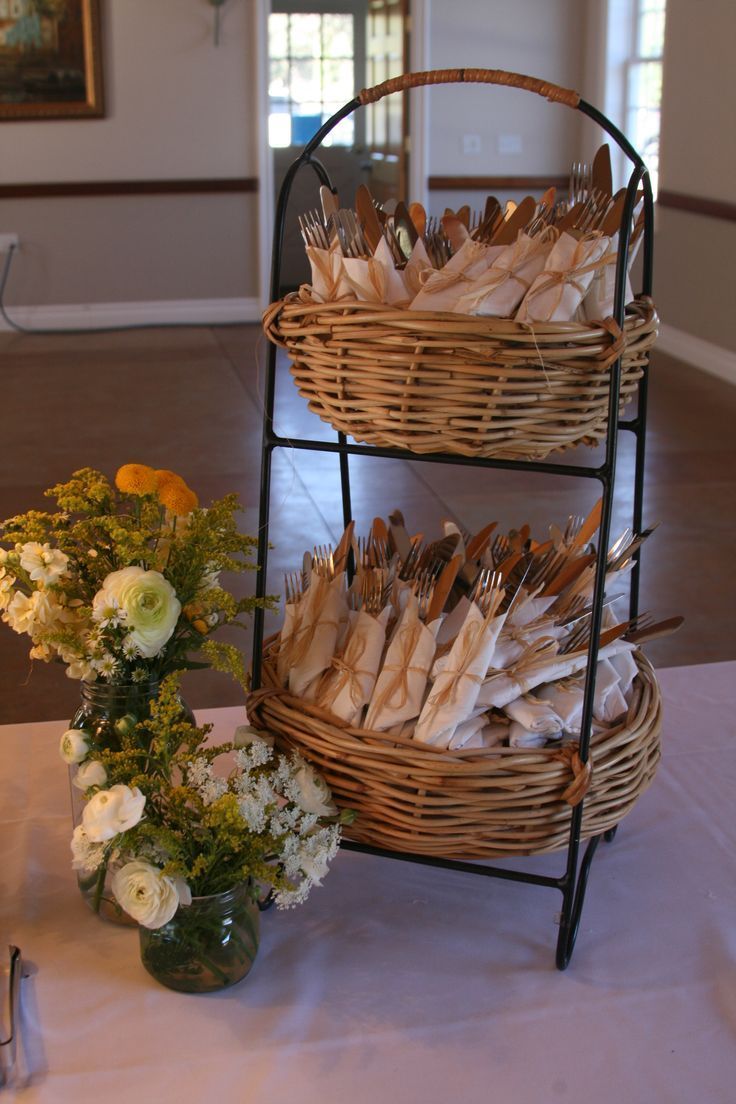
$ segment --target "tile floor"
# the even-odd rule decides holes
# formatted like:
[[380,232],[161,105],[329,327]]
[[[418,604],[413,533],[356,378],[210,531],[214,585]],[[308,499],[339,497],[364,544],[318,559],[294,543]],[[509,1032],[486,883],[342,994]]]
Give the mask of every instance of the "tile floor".
[[[258,514],[262,378],[267,346],[257,326],[207,328],[171,328],[57,336],[0,334],[0,360],[3,382],[3,451],[6,461],[0,470],[0,517],[48,505],[41,491],[83,465],[97,467],[112,475],[120,464],[133,460],[180,471],[205,501],[235,489],[244,504],[243,528],[255,533]],[[683,612],[687,621],[678,634],[648,646],[655,665],[666,666],[736,658],[736,576],[732,569],[736,522],[736,389],[685,364],[655,353],[651,375],[645,520],[662,523],[643,553],[641,606],[664,616]],[[586,513],[598,495],[598,482],[409,462],[359,458],[351,461],[353,508],[359,530],[367,531],[371,518],[400,506],[412,531],[435,532],[441,517],[451,516],[473,531],[495,518],[504,529],[530,522],[534,534],[544,540],[549,522],[564,523],[569,513]],[[273,475],[269,590],[279,591],[282,571],[298,566],[304,548],[339,538],[341,513],[336,459],[327,455],[277,450]],[[0,723],[70,717],[79,693],[60,667],[29,664],[27,639],[0,625]],[[332,431],[307,412],[283,365],[279,377],[278,430],[283,433],[333,438]],[[239,688],[215,673],[199,672],[188,677],[185,694],[194,708],[239,702]],[[614,532],[628,523],[631,500],[629,483],[633,462],[630,434],[622,434]],[[249,653],[250,641],[239,639]]]

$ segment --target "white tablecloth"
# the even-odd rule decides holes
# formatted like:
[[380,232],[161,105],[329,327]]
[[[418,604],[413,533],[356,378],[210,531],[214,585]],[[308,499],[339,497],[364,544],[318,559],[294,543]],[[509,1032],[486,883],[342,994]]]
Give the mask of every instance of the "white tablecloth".
[[[600,846],[593,865],[577,947],[567,973],[554,969],[555,917],[561,901],[558,891],[343,852],[323,884],[300,909],[263,915],[261,950],[251,976],[232,990],[205,996],[180,995],[159,987],[139,965],[137,932],[106,924],[85,910],[69,867],[70,810],[65,768],[56,755],[61,723],[0,728],[0,948],[12,939],[35,970],[24,983],[24,1036],[32,1077],[16,1098],[23,1102],[210,1102],[400,1104],[552,1104],[556,1102],[725,1104],[736,1099],[736,875],[734,809],[736,745],[732,699],[736,662],[660,671],[665,703],[664,760],[653,785],[623,824],[613,844]],[[529,868],[561,873],[560,855],[528,860]],[[228,728],[240,713],[231,709],[201,715]]]

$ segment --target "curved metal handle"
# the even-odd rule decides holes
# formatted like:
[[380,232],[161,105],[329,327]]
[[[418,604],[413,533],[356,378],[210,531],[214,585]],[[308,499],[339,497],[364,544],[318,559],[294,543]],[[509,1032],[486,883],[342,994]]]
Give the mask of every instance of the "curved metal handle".
[[540,79],[504,70],[470,69],[436,70],[404,74],[390,79],[372,88],[362,90],[357,98],[361,105],[372,103],[390,94],[412,88],[438,84],[461,83],[484,83],[518,88],[538,94],[550,101],[562,103],[572,108],[577,108],[581,99],[579,93]]

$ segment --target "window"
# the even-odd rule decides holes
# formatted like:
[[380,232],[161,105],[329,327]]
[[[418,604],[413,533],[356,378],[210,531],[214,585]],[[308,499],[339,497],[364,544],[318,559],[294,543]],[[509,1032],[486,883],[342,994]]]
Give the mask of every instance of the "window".
[[659,161],[659,146],[662,80],[662,62],[664,39],[666,0],[638,0],[634,5],[633,46],[627,68],[626,95],[626,133],[649,169],[654,197],[657,193]]
[[[272,148],[304,145],[324,122],[355,95],[354,34],[354,16],[346,13],[294,13],[276,12],[269,15],[269,143]],[[348,146],[354,145],[354,116],[349,116],[336,126],[322,144]]]

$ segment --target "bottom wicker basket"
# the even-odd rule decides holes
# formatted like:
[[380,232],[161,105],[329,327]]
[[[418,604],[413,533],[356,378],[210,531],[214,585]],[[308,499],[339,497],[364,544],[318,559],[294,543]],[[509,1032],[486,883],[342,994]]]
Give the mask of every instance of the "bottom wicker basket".
[[588,765],[582,765],[574,745],[542,750],[495,748],[482,751],[447,751],[374,731],[346,727],[331,714],[278,688],[268,650],[264,658],[264,688],[250,694],[247,705],[251,724],[274,734],[281,749],[297,749],[326,779],[339,806],[356,810],[355,823],[344,832],[352,839],[394,851],[459,859],[481,859],[538,854],[566,847],[572,807],[584,795],[582,838],[587,838],[617,826],[652,780],[660,757],[661,699],[653,669],[642,653],[637,653],[639,672],[631,705],[623,723],[593,737]]

